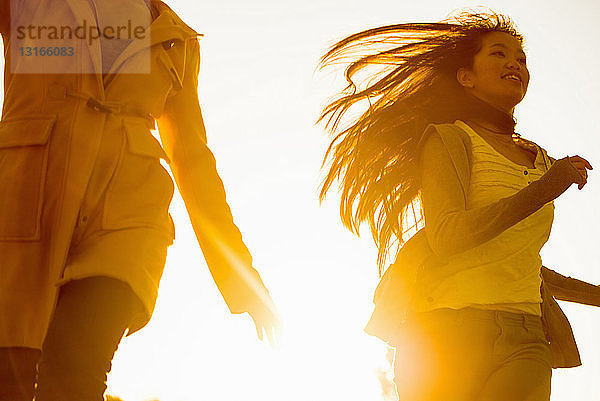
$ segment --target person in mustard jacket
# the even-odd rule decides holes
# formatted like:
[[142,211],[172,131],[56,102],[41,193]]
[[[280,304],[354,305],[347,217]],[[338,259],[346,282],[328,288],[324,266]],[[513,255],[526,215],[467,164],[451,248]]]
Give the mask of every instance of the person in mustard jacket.
[[[0,27],[5,51],[4,100],[0,125],[0,343],[0,401],[32,401],[37,363],[38,367],[37,401],[101,400],[106,387],[106,379],[114,353],[125,331],[128,336],[145,326],[152,315],[167,252],[174,239],[174,224],[168,211],[175,186],[160,160],[168,163],[184,201],[198,241],[212,275],[231,312],[251,314],[261,340],[265,332],[271,341],[278,323],[277,312],[234,223],[207,139],[198,99],[199,34],[183,22],[164,2],[152,0],[130,0],[119,2],[119,8],[103,0],[0,0]],[[162,145],[150,133],[157,127]]]
[[[591,163],[579,156],[551,159],[543,148],[515,133],[514,107],[525,97],[530,77],[521,37],[507,17],[495,14],[465,12],[438,23],[412,23],[384,26],[359,32],[339,41],[323,56],[320,66],[346,64],[345,77],[349,85],[320,115],[334,135],[325,158],[330,164],[321,191],[322,199],[336,180],[341,180],[341,220],[354,232],[367,221],[379,250],[380,273],[394,240],[400,243],[396,261],[385,273],[376,295],[376,308],[366,330],[395,346],[394,380],[400,401],[549,401],[553,367],[578,366],[580,361],[570,327],[553,297],[600,306],[600,287],[563,276],[543,266],[539,252],[549,237],[554,215],[554,200],[575,183],[581,191],[587,184]],[[364,113],[348,115],[347,110],[360,110]]]

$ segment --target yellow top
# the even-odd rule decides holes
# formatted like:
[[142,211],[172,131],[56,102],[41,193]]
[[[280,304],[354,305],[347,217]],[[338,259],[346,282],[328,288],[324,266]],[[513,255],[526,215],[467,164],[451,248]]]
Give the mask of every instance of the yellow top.
[[[426,310],[448,307],[457,309],[467,306],[488,309],[530,313],[541,316],[540,273],[542,264],[539,252],[549,237],[554,213],[554,202],[549,202],[536,212],[486,242],[462,252],[450,256],[448,265],[443,267],[444,274],[437,274],[435,280],[429,280],[425,291],[428,295],[427,300],[419,309]],[[547,169],[539,147],[533,169],[514,163],[499,153],[464,122],[458,120],[454,123],[470,136],[472,143],[472,165],[467,204],[467,209],[479,208],[515,194],[534,180],[538,180]]]

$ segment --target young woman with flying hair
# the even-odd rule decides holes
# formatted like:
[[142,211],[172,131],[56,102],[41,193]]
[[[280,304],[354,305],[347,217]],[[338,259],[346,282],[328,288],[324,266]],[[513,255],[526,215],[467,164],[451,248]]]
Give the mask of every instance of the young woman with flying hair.
[[[551,368],[576,366],[581,363],[570,327],[554,298],[596,305],[600,304],[599,287],[562,275],[543,267],[539,252],[549,236],[554,214],[553,201],[575,182],[581,190],[586,183],[590,163],[580,156],[551,159],[540,146],[515,134],[514,108],[525,96],[530,77],[521,38],[508,17],[491,13],[464,13],[439,23],[408,23],[369,29],[338,41],[322,58],[321,67],[344,64],[348,84],[339,97],[325,107],[320,117],[334,136],[325,157],[329,167],[320,192],[321,201],[337,179],[341,187],[341,218],[346,227],[357,233],[362,222],[368,222],[377,247],[380,274],[392,245],[397,241],[400,249],[392,270],[388,269],[376,294],[376,310],[366,330],[396,347],[395,382],[401,401],[550,400]],[[411,208],[416,204],[422,206],[425,227],[406,241],[403,237]]]

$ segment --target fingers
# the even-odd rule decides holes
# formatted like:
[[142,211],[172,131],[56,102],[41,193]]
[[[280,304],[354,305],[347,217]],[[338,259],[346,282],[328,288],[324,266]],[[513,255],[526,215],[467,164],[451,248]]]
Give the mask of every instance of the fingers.
[[278,329],[279,331],[280,324],[279,320],[276,315],[275,315],[269,311],[264,310],[259,312],[255,311],[251,313],[252,318],[254,322],[259,340],[262,341],[264,338],[264,334],[265,332],[268,342],[273,347],[277,346]]
[[581,179],[577,182],[578,184],[578,189],[580,190],[586,185],[587,181],[588,174],[587,173],[587,169],[593,169],[590,163],[585,159],[577,155],[575,156],[569,157],[569,161],[571,162],[572,166],[576,169],[579,174]]
[[258,337],[261,342],[264,338],[263,330],[266,335],[268,341],[271,347],[275,347],[277,344],[277,327],[271,324],[266,324],[262,322],[255,322]]
[[280,323],[278,317],[274,314],[269,311],[263,318],[263,325],[269,342],[272,347],[276,345],[279,327],[280,327]]
[[580,156],[577,155],[570,158],[572,162],[580,162],[584,164],[586,168],[592,170],[593,168],[589,162],[587,160]]
[[581,178],[581,179],[578,183],[578,189],[580,190],[584,187],[587,182],[587,172],[585,168],[580,167],[576,166],[578,172]]
[[281,323],[280,324],[279,314],[275,305],[268,293],[267,292],[266,297],[262,297],[259,302],[253,302],[248,305],[248,309],[247,311],[252,318],[254,322],[259,340],[262,341],[264,337],[263,330],[269,342],[272,347],[276,345],[277,333]]
[[276,334],[276,330],[275,326],[268,326],[270,327],[266,327],[265,329],[269,343],[271,347],[275,347],[277,342],[276,340],[277,338]]
[[578,170],[587,171],[588,168],[589,170],[588,164],[584,161],[572,161],[573,166],[575,166]]
[[253,316],[251,315],[254,322],[257,333],[257,335],[260,341],[264,340],[263,339],[263,326],[262,322],[257,319]]
[[578,169],[578,173],[581,175],[582,179],[583,180],[579,183],[578,184],[578,189],[580,190],[586,185],[587,181],[587,173],[585,170],[585,169],[582,171]]

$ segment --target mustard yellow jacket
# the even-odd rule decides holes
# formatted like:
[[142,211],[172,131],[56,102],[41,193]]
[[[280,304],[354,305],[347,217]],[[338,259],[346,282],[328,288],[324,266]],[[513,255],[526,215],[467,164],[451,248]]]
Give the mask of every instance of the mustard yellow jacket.
[[[24,10],[9,9],[9,3],[20,4],[42,20],[51,14],[55,20],[81,26],[95,18],[89,2],[78,0],[29,0],[22,2],[0,1],[0,26],[5,48],[4,99],[0,131],[0,346],[40,347],[53,311],[58,282],[63,274],[74,229],[80,216],[79,211],[103,133],[118,129],[126,138],[127,152],[168,162],[189,214],[196,236],[215,281],[232,314],[248,311],[251,304],[260,302],[266,291],[257,272],[252,267],[252,259],[233,220],[206,136],[197,94],[200,57],[198,38],[199,34],[187,25],[164,2],[152,0],[153,20],[146,32],[150,34],[147,41],[134,40],[115,61],[110,73],[103,76],[99,41],[74,40],[74,54],[64,66],[66,72],[45,71],[48,59],[39,61],[36,73],[13,73],[11,66],[27,66],[28,58],[21,57],[11,34],[10,11],[15,22]],[[103,221],[103,229],[150,227],[173,239],[174,229],[171,217],[166,214],[161,219],[123,220],[119,219],[119,205],[112,205]],[[157,287],[163,270],[132,273],[131,280],[142,277]],[[35,283],[35,295],[15,286],[15,282]],[[142,299],[148,307],[146,319],[134,331],[144,325],[152,314],[153,299]],[[119,73],[124,70],[141,71],[148,62],[150,67],[149,73]],[[150,132],[157,126],[163,147]],[[42,306],[30,300],[34,298],[50,300]]]
[[[417,303],[426,302],[427,295],[419,290],[419,281],[443,271],[444,256],[437,254],[431,249],[425,226],[403,245],[393,265],[387,269],[378,286],[374,298],[375,308],[365,330],[369,334],[376,336],[393,345],[408,315]],[[542,265],[542,320],[547,339],[550,345],[554,368],[579,366],[581,361],[570,324],[555,299],[600,306],[600,287],[570,277],[566,277]],[[461,238],[465,239],[478,235],[489,235],[496,226],[504,225],[508,227],[543,205],[547,189],[540,183],[535,182],[511,199],[506,199],[495,205],[490,205],[488,217],[482,212],[482,217],[477,225],[477,233],[465,233]],[[471,169],[471,141],[469,136],[454,124],[433,124],[428,127],[421,144],[427,135],[436,132],[440,136],[443,146],[447,150],[454,169],[450,174],[455,174],[466,203]],[[539,148],[550,164],[555,160],[547,156],[543,149]],[[513,207],[517,203],[521,207]],[[498,208],[503,208],[500,214]]]

